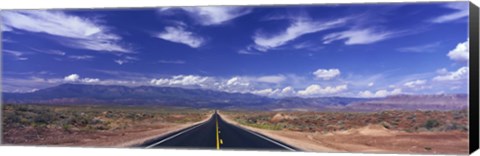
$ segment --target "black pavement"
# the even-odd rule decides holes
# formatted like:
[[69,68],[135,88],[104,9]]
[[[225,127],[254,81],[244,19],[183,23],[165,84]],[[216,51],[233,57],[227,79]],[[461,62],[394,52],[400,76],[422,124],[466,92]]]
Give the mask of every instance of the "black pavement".
[[297,149],[281,142],[249,130],[227,123],[215,112],[208,121],[186,128],[177,132],[158,138],[143,145],[141,147],[154,148],[176,148],[199,149],[240,149],[263,150],[284,150],[297,151]]

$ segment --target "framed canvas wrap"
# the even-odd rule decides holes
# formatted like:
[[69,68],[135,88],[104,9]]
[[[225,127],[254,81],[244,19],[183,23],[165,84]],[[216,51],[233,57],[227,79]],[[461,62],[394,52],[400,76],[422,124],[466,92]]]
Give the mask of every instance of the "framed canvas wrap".
[[2,125],[1,140],[3,145],[186,149],[217,150],[292,151],[346,153],[457,154],[469,154],[478,149],[479,127],[479,77],[479,22],[478,6],[466,1],[430,2],[288,5],[155,7],[135,8],[56,9],[33,9],[1,10],[2,92]]

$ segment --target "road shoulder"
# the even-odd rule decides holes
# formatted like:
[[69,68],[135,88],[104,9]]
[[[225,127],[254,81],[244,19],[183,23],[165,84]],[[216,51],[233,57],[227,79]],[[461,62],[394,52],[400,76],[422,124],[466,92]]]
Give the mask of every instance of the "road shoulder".
[[153,130],[149,131],[141,132],[137,135],[141,135],[141,137],[135,137],[138,139],[135,139],[117,144],[115,147],[137,147],[149,142],[168,135],[179,132],[195,125],[203,123],[209,120],[212,115],[213,114],[209,114],[206,118],[200,121],[196,122],[179,125],[173,125],[169,127],[160,129]]

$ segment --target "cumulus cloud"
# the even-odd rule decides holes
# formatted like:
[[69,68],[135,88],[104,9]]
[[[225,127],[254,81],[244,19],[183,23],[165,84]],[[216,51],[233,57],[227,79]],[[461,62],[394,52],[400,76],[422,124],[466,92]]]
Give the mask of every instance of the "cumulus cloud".
[[277,85],[285,79],[283,75],[277,75],[271,76],[271,75],[255,77],[256,76],[233,76],[229,78],[215,77],[204,76],[194,75],[176,75],[176,76],[154,79],[150,80],[149,84],[159,86],[185,87],[186,88],[198,88],[215,90],[227,92],[244,93],[251,93],[259,95],[270,96],[274,97],[281,96],[292,96],[296,94],[295,90],[290,86],[283,88],[270,88],[273,84]]
[[120,44],[121,37],[115,34],[110,32],[108,28],[92,20],[78,16],[70,15],[60,11],[32,10],[26,11],[2,11],[1,15],[3,24],[7,27],[31,32],[44,33],[55,36],[63,37],[62,44],[76,48],[98,51],[117,52],[131,52],[129,49]]
[[440,75],[433,78],[433,80],[438,81],[455,81],[464,80],[468,79],[469,73],[469,68],[465,66],[464,66],[455,71],[449,72],[447,71],[446,73],[444,70],[443,74]]
[[397,88],[390,91],[386,90],[379,90],[375,92],[368,91],[362,91],[358,94],[360,97],[371,98],[384,97],[393,95],[397,95],[402,93],[402,89]]
[[289,86],[286,87],[281,90],[282,97],[283,96],[294,96],[296,93],[295,89],[293,87]]
[[333,28],[346,22],[346,19],[339,19],[331,21],[323,22],[314,21],[303,19],[299,19],[292,22],[288,28],[276,34],[270,34],[266,35],[266,34],[257,33],[253,38],[255,44],[256,44],[255,48],[261,51],[265,51],[281,46],[302,36],[308,34],[314,33]]
[[81,80],[83,81],[81,82],[90,83],[94,83],[99,82],[101,81],[97,78],[85,78]]
[[249,81],[237,76],[236,76],[234,77],[233,77],[227,80],[226,83],[227,85],[232,86],[249,86],[250,84],[250,82]]
[[208,87],[213,88],[221,91],[232,92],[236,92],[243,93],[250,92],[253,87],[252,88],[253,83],[250,78],[243,77],[239,76],[234,76],[228,79],[223,79],[223,80],[218,78],[214,80],[215,82]]
[[274,89],[270,88],[258,90],[251,91],[253,92],[250,93],[264,96],[275,97],[282,97],[295,96],[296,94],[296,92],[293,87],[289,86],[286,87],[282,89]]
[[339,69],[319,69],[312,73],[317,77],[315,78],[317,78],[325,80],[329,80],[336,77],[340,75],[341,73]]
[[344,91],[348,89],[347,85],[342,85],[331,87],[333,86],[322,87],[319,85],[314,84],[309,86],[303,90],[298,91],[298,95],[303,96],[318,96],[332,94],[338,93]]
[[205,41],[204,38],[201,37],[197,35],[192,32],[187,31],[182,27],[181,26],[173,27],[170,26],[165,28],[165,31],[158,34],[157,33],[157,37],[172,42],[184,44],[193,48],[197,48],[203,45]]
[[165,78],[153,79],[149,82],[152,84],[162,86],[198,86],[202,87],[209,86],[205,83],[212,79],[213,78],[208,77],[193,75],[175,75],[177,76],[173,76],[170,78]]
[[173,9],[180,9],[188,13],[188,15],[194,19],[199,24],[208,26],[209,25],[217,25],[222,24],[239,17],[247,14],[251,12],[251,9],[243,7],[223,6],[215,6],[211,7],[186,7],[170,8],[166,8],[160,9],[160,12],[164,12],[169,11]]
[[364,29],[356,29],[333,33],[326,35],[323,39],[324,44],[328,44],[334,41],[341,40],[347,40],[344,42],[346,45],[367,44],[378,42],[393,37],[396,33],[395,32],[387,31],[382,31],[376,30],[372,28],[368,28]]
[[65,81],[69,82],[73,82],[79,80],[79,78],[80,78],[78,74],[72,74],[70,75],[69,75],[65,77],[64,78]]
[[96,78],[83,78],[82,80],[78,74],[70,74],[72,75],[65,76],[63,80],[63,81],[68,82],[73,82],[90,83],[95,83],[100,82],[100,79]]
[[456,48],[450,51],[449,52],[447,55],[449,58],[455,61],[468,61],[469,59],[469,40],[466,41],[462,43],[457,44]]
[[442,15],[437,17],[433,19],[431,19],[431,22],[436,23],[443,23],[452,21],[456,21],[456,20],[468,17],[469,13],[469,4],[464,2],[454,2],[444,5],[444,7],[454,10],[454,11],[448,14]]

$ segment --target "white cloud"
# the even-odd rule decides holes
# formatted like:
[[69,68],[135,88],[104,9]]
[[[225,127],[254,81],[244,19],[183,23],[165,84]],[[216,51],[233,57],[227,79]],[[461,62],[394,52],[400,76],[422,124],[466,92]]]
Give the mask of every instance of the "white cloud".
[[285,30],[277,34],[271,35],[266,35],[258,33],[253,37],[253,39],[256,45],[256,49],[260,51],[264,51],[281,46],[295,39],[304,35],[314,33],[325,30],[333,28],[346,22],[346,19],[340,19],[332,21],[324,22],[319,22],[308,20],[302,19],[298,19],[290,24],[290,26]]
[[206,77],[194,75],[179,75],[168,78],[152,79],[150,82],[151,84],[163,86],[196,86],[205,87],[207,86],[206,82],[210,82],[208,81],[212,78],[208,77]]
[[426,80],[413,80],[415,81],[411,81],[404,83],[404,86],[411,88],[422,88],[425,83],[426,85]]
[[393,95],[397,95],[402,93],[402,89],[397,88],[390,91],[386,90],[379,90],[375,92],[374,93],[367,90],[368,91],[363,91],[359,92],[358,96],[359,95],[361,97],[369,98],[384,97]]
[[[219,25],[236,18],[247,14],[251,12],[251,9],[247,8],[228,6],[229,7],[223,6],[218,6],[214,7],[183,7],[177,8],[183,10],[187,12],[189,16],[195,19],[199,24],[204,25]],[[159,10],[162,12],[167,11],[174,8],[167,8]]]
[[370,87],[374,86],[374,82],[370,82],[368,85],[368,87]]
[[0,32],[5,32],[12,31],[12,28],[9,27],[3,24],[1,26],[0,24],[0,29],[1,31]]
[[465,66],[464,66],[455,71],[449,72],[447,72],[441,75],[434,77],[433,80],[438,81],[455,81],[464,80],[468,79],[469,73],[469,68]]
[[2,53],[6,54],[13,57],[14,59],[22,61],[28,60],[28,58],[24,56],[26,54],[24,53],[19,51],[11,50],[4,49],[3,51],[2,49]]
[[170,26],[165,28],[165,31],[158,34],[157,37],[162,39],[177,43],[179,43],[187,45],[193,48],[197,48],[203,45],[205,41],[203,38],[191,32],[184,30],[184,28],[179,26],[175,27],[170,27]]
[[265,96],[278,96],[278,94],[282,91],[279,89],[266,88],[268,89],[256,90],[252,91],[253,95],[254,94]]
[[[90,83],[96,83],[100,82],[100,79],[96,78],[83,78],[82,80],[78,74],[70,74],[72,75],[65,76],[63,79],[63,81],[68,82],[73,82]],[[54,80],[53,81],[52,83],[57,82],[58,82],[58,80],[52,79],[50,81]]]
[[249,86],[250,84],[248,80],[244,80],[243,78],[236,76],[234,77],[233,77],[227,80],[226,84],[230,86]]
[[316,96],[332,94],[338,93],[343,91],[347,89],[348,88],[347,85],[341,85],[333,87],[332,86],[328,86],[323,88],[319,85],[314,84],[309,86],[304,90],[302,90],[298,91],[298,95],[303,96]]
[[385,31],[381,31],[375,30],[371,28],[366,28],[368,29],[361,29],[349,30],[341,32],[332,33],[327,35],[323,38],[324,44],[328,44],[334,41],[341,40],[346,40],[345,43],[346,45],[367,44],[373,43],[387,39],[392,37],[396,34],[395,32]]
[[437,17],[431,20],[431,22],[436,23],[443,23],[453,21],[464,18],[468,17],[469,13],[469,4],[464,2],[453,2],[446,5],[444,6],[447,8],[449,8],[455,10],[454,12]]
[[82,82],[87,83],[96,83],[101,81],[97,78],[85,78],[81,80]]
[[242,77],[238,76],[234,76],[229,79],[222,80],[218,79],[218,78],[214,80],[216,82],[209,86],[219,90],[229,92],[239,92],[241,93],[250,92],[252,86],[251,78]]
[[281,92],[282,96],[292,96],[296,94],[296,92],[294,88],[290,86],[286,86],[288,87],[283,88]]
[[274,83],[280,83],[286,80],[286,77],[282,75],[271,75],[267,76],[262,76],[257,78],[258,83],[259,82]]
[[294,96],[296,95],[296,91],[290,86],[288,86],[282,89],[274,89],[270,88],[258,90],[251,91],[253,92],[250,93],[264,96],[275,97],[283,97]]
[[327,80],[329,80],[336,77],[340,75],[341,73],[339,69],[319,69],[312,73],[316,76],[316,78]]
[[59,11],[33,10],[28,11],[2,11],[2,18],[3,24],[9,27],[30,32],[43,33],[60,37],[64,37],[63,44],[76,48],[99,51],[118,52],[130,52],[130,50],[119,44],[121,37],[108,31],[108,28],[95,22],[92,20],[73,15],[69,15]]
[[[131,51],[120,45],[115,41],[111,41],[87,40],[77,40],[79,41],[75,41],[71,44],[67,44],[70,46],[79,48],[83,49],[87,49],[97,51],[101,51],[118,52],[131,53]],[[114,40],[118,40],[120,39],[116,39]]]
[[466,41],[462,43],[457,44],[456,48],[450,51],[449,52],[447,55],[449,58],[455,61],[468,61],[469,59],[469,40]]
[[80,76],[77,74],[73,74],[69,75],[65,77],[64,76],[64,81],[70,82],[74,82],[79,80]]

